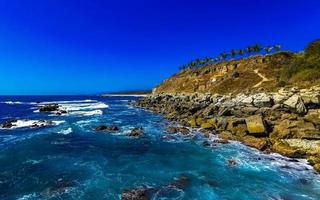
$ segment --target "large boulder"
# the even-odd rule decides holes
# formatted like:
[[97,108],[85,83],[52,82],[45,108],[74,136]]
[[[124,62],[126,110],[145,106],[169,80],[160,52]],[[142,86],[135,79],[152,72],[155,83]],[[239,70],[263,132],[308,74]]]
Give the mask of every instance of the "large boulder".
[[242,139],[242,143],[248,146],[253,147],[260,150],[265,150],[267,146],[267,144],[268,144],[266,139],[262,138],[258,138],[251,136],[244,136]]
[[293,158],[302,158],[305,154],[306,153],[302,151],[297,148],[292,147],[287,144],[287,143],[279,141],[276,141],[272,146],[272,150],[285,156]]
[[267,130],[264,121],[260,115],[255,115],[248,117],[245,119],[247,127],[249,134],[253,134],[259,136],[264,136],[267,132]]
[[315,126],[320,127],[320,109],[310,109],[307,114],[307,115],[304,116],[304,120],[310,122],[312,122]]
[[259,107],[271,107],[273,103],[272,100],[267,94],[263,93],[260,93],[256,94],[252,96],[253,98],[253,102],[254,106]]
[[302,101],[301,97],[295,94],[295,95],[292,96],[283,103],[286,106],[295,112],[299,114],[306,114],[307,110],[305,106],[303,101]]

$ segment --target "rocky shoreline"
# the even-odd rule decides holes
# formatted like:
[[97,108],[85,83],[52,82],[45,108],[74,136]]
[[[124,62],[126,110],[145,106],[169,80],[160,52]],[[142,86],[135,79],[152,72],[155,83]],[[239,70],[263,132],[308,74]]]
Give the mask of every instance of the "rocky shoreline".
[[236,95],[203,94],[195,93],[177,93],[173,94],[165,93],[149,95],[136,101],[131,102],[132,105],[144,108],[156,113],[162,114],[170,120],[180,122],[182,125],[194,128],[200,128],[206,137],[210,137],[216,134],[222,139],[229,140],[237,140],[248,146],[256,148],[267,153],[272,152],[276,152],[292,158],[306,158],[316,171],[320,172],[320,86],[314,86],[308,89],[301,89],[293,87],[289,88],[282,88],[276,92],[266,92],[244,93]]

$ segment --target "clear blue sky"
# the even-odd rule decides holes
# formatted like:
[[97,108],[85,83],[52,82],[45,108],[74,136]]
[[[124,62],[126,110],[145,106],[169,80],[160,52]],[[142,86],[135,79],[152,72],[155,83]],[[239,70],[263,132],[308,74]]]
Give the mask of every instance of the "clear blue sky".
[[213,56],[223,51],[233,48],[241,48],[257,42],[265,45],[272,44],[281,44],[283,48],[299,52],[309,42],[320,37],[320,0],[314,0],[163,0],[27,0],[0,0],[0,94],[74,94],[95,93],[110,91],[151,88],[167,77],[176,72],[179,65],[183,64],[196,57]]

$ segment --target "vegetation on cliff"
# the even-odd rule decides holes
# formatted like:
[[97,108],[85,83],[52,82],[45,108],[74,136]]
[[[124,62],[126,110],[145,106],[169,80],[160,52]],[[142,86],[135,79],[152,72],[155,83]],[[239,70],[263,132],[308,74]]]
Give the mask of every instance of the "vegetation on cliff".
[[[199,59],[188,65],[193,66],[180,71],[164,81],[154,89],[153,93],[191,93],[196,92],[200,93],[235,94],[246,91],[251,92],[258,90],[274,91],[284,86],[290,86],[309,87],[320,83],[320,40],[316,40],[308,45],[303,52],[295,53],[288,51],[277,51],[271,54],[260,55],[262,54],[248,56],[250,57],[236,59],[219,61],[211,63],[209,58]],[[262,46],[258,45],[254,48],[252,47],[246,50],[233,52],[233,54],[240,55],[245,52],[249,52],[253,51],[258,53],[262,50]],[[277,50],[279,47],[272,47]]]

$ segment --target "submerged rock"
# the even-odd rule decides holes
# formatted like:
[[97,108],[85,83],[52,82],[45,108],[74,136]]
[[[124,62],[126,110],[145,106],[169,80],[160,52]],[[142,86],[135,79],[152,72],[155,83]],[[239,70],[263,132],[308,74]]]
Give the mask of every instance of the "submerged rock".
[[121,200],[148,200],[149,198],[147,196],[147,189],[143,188],[139,188],[139,189],[126,190],[122,192],[121,196]]

